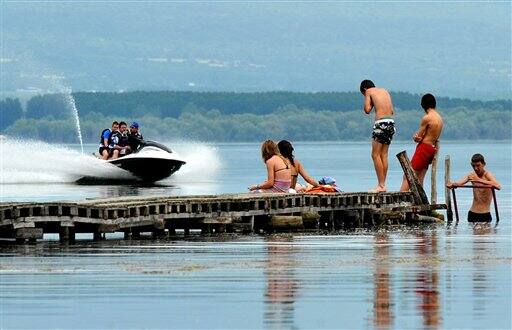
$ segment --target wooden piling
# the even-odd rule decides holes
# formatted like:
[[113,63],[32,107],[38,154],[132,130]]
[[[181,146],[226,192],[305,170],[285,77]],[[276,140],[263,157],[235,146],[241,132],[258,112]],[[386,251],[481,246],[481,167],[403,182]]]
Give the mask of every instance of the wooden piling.
[[75,235],[74,228],[70,226],[62,226],[60,227],[59,236],[59,241],[62,243],[74,243],[75,239]]
[[96,228],[93,232],[93,241],[100,241],[102,238],[102,234],[99,228],[99,225],[98,228]]
[[452,209],[450,189],[446,186],[449,184],[450,180],[450,155],[446,155],[445,160],[445,173],[444,177],[445,189],[445,203],[447,207],[447,219],[448,223],[452,222],[453,220],[453,213]]
[[412,166],[405,150],[396,155],[401,165],[404,172],[405,176],[409,183],[410,190],[412,193],[414,198],[415,204],[420,205],[425,205],[429,204],[428,198],[416,174],[412,168]]

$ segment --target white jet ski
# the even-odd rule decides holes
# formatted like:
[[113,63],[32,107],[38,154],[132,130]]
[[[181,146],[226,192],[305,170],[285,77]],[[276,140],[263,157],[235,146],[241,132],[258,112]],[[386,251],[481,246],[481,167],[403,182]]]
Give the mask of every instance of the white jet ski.
[[138,178],[145,182],[155,182],[168,177],[180,169],[186,162],[180,158],[180,156],[169,148],[159,143],[152,141],[141,141],[139,148],[134,152],[116,159],[106,161],[128,171]]

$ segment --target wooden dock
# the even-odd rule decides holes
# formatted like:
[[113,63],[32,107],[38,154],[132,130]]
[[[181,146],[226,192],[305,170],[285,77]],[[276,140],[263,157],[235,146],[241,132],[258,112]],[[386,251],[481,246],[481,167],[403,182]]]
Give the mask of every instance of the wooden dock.
[[[391,193],[284,194],[256,194],[170,197],[134,197],[107,199],[98,199],[79,202],[17,203],[0,203],[0,237],[16,239],[21,242],[42,238],[44,233],[59,233],[61,241],[74,241],[75,233],[93,233],[94,240],[100,240],[105,233],[124,232],[126,238],[137,237],[144,232],[150,232],[155,237],[176,234],[176,230],[182,230],[184,235],[188,235],[190,230],[197,229],[203,233],[238,232],[246,233],[266,231],[277,231],[290,229],[305,230],[335,230],[347,227],[375,226],[384,223],[409,223],[414,220],[414,214],[446,207],[442,205],[416,205],[412,192],[402,193]],[[287,220],[298,218],[302,219],[299,223],[287,224]],[[284,223],[279,223],[279,219],[283,219]]]
[[426,195],[410,167],[409,161],[404,152],[397,155],[411,186],[411,192],[368,193],[363,192],[312,194],[250,194],[193,196],[127,197],[69,202],[19,203],[0,203],[0,238],[10,238],[22,243],[39,240],[47,233],[57,233],[62,242],[74,242],[76,233],[93,233],[93,240],[101,240],[106,233],[123,232],[126,239],[139,237],[143,233],[151,233],[152,237],[157,237],[180,234],[189,235],[192,230],[199,230],[204,234],[232,232],[245,233],[253,233],[295,230],[337,230],[349,227],[370,227],[385,224],[409,224],[421,221],[435,221],[427,215],[431,210],[447,208],[444,204],[430,204]]

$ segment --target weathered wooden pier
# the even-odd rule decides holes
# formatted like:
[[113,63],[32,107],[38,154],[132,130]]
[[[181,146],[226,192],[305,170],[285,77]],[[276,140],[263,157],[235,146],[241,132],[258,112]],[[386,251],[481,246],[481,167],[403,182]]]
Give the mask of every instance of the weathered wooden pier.
[[349,227],[377,226],[383,224],[403,224],[435,220],[427,215],[431,210],[447,208],[445,204],[430,204],[422,188],[415,181],[414,173],[410,173],[406,159],[404,169],[407,177],[411,176],[411,192],[374,193],[362,192],[316,194],[253,194],[164,197],[129,197],[106,199],[98,199],[75,202],[15,203],[0,203],[0,237],[14,239],[21,243],[41,239],[45,233],[58,233],[62,242],[74,242],[76,233],[93,233],[93,240],[101,240],[106,233],[123,232],[126,239],[140,237],[141,233],[150,233],[154,237],[173,235],[190,235],[191,230],[197,230],[204,234],[229,232],[254,233],[293,230],[337,230]]
[[[414,215],[422,212],[445,207],[441,205],[416,205],[412,193],[378,193],[298,194],[259,194],[200,196],[101,199],[78,202],[24,203],[8,204],[0,204],[0,237],[13,238],[22,241],[42,238],[44,233],[59,233],[61,241],[73,241],[75,233],[93,233],[95,241],[101,239],[104,233],[124,232],[125,238],[136,237],[145,232],[151,232],[154,237],[176,234],[176,230],[183,230],[183,235],[188,235],[190,230],[197,229],[204,233],[277,231],[290,229],[333,230],[351,226],[360,227],[378,225],[384,223],[403,223],[414,221]],[[290,217],[278,217],[285,215]]]

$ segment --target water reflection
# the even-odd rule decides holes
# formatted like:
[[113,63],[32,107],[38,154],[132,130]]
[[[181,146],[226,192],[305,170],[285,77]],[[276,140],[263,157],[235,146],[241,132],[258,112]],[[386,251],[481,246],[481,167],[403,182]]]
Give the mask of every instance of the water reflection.
[[416,246],[416,250],[420,266],[417,270],[415,281],[415,293],[419,297],[417,309],[421,314],[423,319],[423,326],[431,328],[438,328],[441,324],[440,303],[438,257],[438,244],[437,237],[435,232],[420,232],[416,235],[419,241]]
[[390,270],[389,259],[390,255],[389,238],[387,234],[377,234],[375,236],[374,253],[376,262],[374,276],[374,296],[373,311],[374,315],[373,320],[374,325],[379,328],[389,328],[392,326],[394,317],[393,317],[391,297],[390,280]]
[[267,254],[265,274],[267,286],[265,293],[265,311],[264,320],[265,324],[272,328],[294,327],[295,317],[295,303],[297,296],[297,291],[299,287],[299,283],[296,277],[296,273],[297,261],[296,262],[297,247],[291,243],[293,242],[293,237],[285,238],[269,237],[267,240]]
[[472,310],[474,315],[480,316],[485,315],[487,309],[486,302],[489,298],[491,281],[488,277],[488,266],[487,261],[489,257],[495,255],[495,251],[493,250],[494,242],[493,242],[495,230],[490,223],[478,223],[473,226],[473,265],[472,288]]
[[132,196],[140,196],[163,195],[175,195],[177,190],[176,188],[171,185],[166,185],[158,183],[153,184],[141,184],[135,185],[131,184],[121,185],[108,185],[98,186],[98,198],[108,198]]

